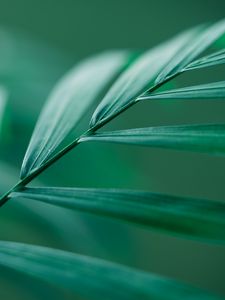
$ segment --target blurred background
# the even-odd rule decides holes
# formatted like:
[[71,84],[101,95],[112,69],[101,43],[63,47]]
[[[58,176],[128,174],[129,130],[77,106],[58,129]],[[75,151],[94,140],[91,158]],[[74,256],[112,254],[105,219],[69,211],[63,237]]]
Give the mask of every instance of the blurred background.
[[[181,31],[201,23],[215,21],[224,17],[225,5],[224,0],[205,1],[201,0],[195,1],[107,0],[47,0],[43,1],[27,0],[0,0],[0,85],[6,89],[8,98],[0,140],[0,189],[2,194],[17,181],[22,160],[39,112],[49,93],[59,78],[79,61],[84,58],[107,49],[147,49],[171,37]],[[131,225],[61,209],[47,205],[42,205],[26,200],[12,200],[0,210],[0,239],[16,241],[53,247],[102,258],[177,279],[225,296],[225,251],[222,245],[213,245],[171,236]],[[36,185],[133,188],[179,195],[225,200],[225,158],[175,151],[142,148],[131,146],[90,143],[79,147],[67,155],[35,180],[32,184]],[[107,129],[117,129],[155,125],[194,123],[225,122],[225,103],[218,101],[214,102],[209,100],[204,102],[187,101],[145,102],[134,107],[107,126]],[[79,299],[65,291],[7,269],[0,266],[0,299],[7,299]],[[195,72],[182,76],[177,85],[224,80],[224,66],[212,69]],[[82,126],[87,126],[89,120],[84,120]],[[221,41],[219,47],[224,47],[225,42]],[[76,130],[71,137],[76,136]]]

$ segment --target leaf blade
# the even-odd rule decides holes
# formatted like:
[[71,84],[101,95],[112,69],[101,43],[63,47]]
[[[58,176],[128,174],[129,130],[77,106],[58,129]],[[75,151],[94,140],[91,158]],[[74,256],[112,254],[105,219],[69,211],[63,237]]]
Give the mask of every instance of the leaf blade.
[[152,127],[121,130],[109,132],[97,133],[91,136],[85,137],[80,141],[87,141],[108,142],[126,144],[131,144],[143,146],[172,149],[179,150],[199,152],[224,155],[225,153],[225,124],[204,124],[202,125],[184,125],[162,126]]
[[2,126],[4,117],[4,113],[7,99],[7,92],[4,87],[0,86],[0,135],[2,131]]
[[117,299],[121,300],[124,299],[128,300],[143,299],[161,300],[168,299],[168,295],[170,300],[187,299],[198,299],[211,300],[222,299],[221,297],[208,294],[208,293],[181,283],[148,273],[125,267],[121,265],[108,262],[103,260],[80,255],[60,250],[26,244],[0,241],[0,264],[16,270],[68,289],[88,299],[99,299],[100,295],[104,298],[112,300]]
[[43,164],[62,141],[77,124],[80,119],[96,98],[99,93],[105,86],[126,63],[129,55],[124,51],[117,51],[113,52],[107,52],[84,61],[79,64],[61,79],[50,95],[48,100],[41,113],[31,139],[26,153],[24,159],[21,170],[21,178],[23,178]]
[[51,187],[47,188],[26,188],[21,192],[16,192],[11,195],[13,197],[21,197],[35,200],[72,209],[124,221],[171,234],[217,242],[225,242],[225,203],[223,202],[172,196],[147,192],[133,190],[81,188],[56,188]]
[[225,98],[225,81],[220,81],[222,82],[217,82],[206,84],[199,85],[188,87],[176,89],[160,92],[148,92],[143,95],[143,96],[138,98],[138,101],[145,100],[169,99],[200,99],[221,98]]
[[210,67],[223,64],[225,63],[225,49],[223,49],[214,53],[203,57],[195,61],[194,61],[185,67],[183,71],[186,71],[198,69],[208,67]]
[[159,84],[168,78],[172,77],[174,74],[179,73],[189,64],[204,51],[214,43],[219,38],[224,35],[225,31],[225,21],[224,19],[211,25],[199,27],[199,30],[193,38],[187,41],[186,45],[182,48],[180,50],[173,58],[167,66],[162,71],[157,78],[155,84]]

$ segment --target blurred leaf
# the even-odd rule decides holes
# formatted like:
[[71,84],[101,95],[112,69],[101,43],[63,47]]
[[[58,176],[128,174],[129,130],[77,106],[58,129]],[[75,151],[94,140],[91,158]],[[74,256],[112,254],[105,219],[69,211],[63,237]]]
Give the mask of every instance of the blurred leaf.
[[195,61],[194,61],[185,67],[184,71],[188,70],[192,70],[201,68],[214,66],[217,65],[224,64],[225,62],[225,49],[222,49],[222,50],[215,52],[214,53],[203,57]]
[[131,190],[110,189],[66,188],[49,188],[25,188],[25,191],[12,193],[11,197],[20,197],[32,199],[43,202],[103,216],[122,220],[170,233],[175,234],[214,241],[225,241],[225,203],[217,201],[206,200],[172,196],[147,192]]
[[4,113],[6,102],[7,95],[6,90],[2,87],[0,85],[0,135],[2,132],[2,125],[3,121]]
[[148,299],[155,300],[172,299],[176,300],[184,299],[201,300],[199,299],[216,300],[221,298],[187,285],[149,273],[144,272],[102,260],[58,250],[43,247],[10,242],[0,241],[0,264],[5,266],[41,279],[48,282],[68,289],[88,299],[95,299],[99,300],[99,297],[110,300],[121,299],[126,300]]
[[90,126],[94,126],[103,120],[117,113],[121,108],[125,107],[131,103],[135,102],[135,99],[148,89],[150,88],[159,73],[176,54],[178,50],[182,48],[185,43],[194,35],[197,29],[194,29],[181,34],[169,41],[144,53],[121,75],[103,99],[93,114]]
[[137,99],[138,101],[140,100],[144,100],[165,99],[190,99],[203,98],[201,99],[210,98],[225,98],[225,81],[221,81],[221,82],[210,83],[188,87],[176,89],[160,92],[148,92],[146,93],[142,96]]
[[77,66],[65,76],[61,80],[52,92],[46,104],[38,121],[26,153],[23,163],[21,173],[21,178],[23,178],[39,167],[42,163],[46,161],[52,153],[68,134],[77,124],[98,95],[105,86],[126,63],[129,55],[124,51],[116,51],[101,54],[85,61],[81,63]]
[[109,142],[127,144],[133,144],[143,146],[166,148],[177,150],[204,152],[212,154],[225,154],[225,124],[207,124],[205,125],[189,125],[167,126],[150,127],[146,128],[140,128],[99,133],[82,138],[81,141],[90,141]]
[[187,40],[186,44],[177,52],[167,65],[162,71],[157,78],[155,84],[159,84],[171,77],[180,72],[191,62],[204,51],[210,46],[225,33],[225,21],[224,19],[214,24],[206,26],[199,27],[199,30],[191,39]]
[[[52,87],[60,76],[73,65],[77,58],[75,54],[64,51],[52,46],[47,43],[19,30],[0,26],[0,55],[1,59],[0,64],[0,82],[9,90],[10,104],[15,115],[13,121],[17,126],[22,124],[26,126],[33,126],[36,115],[40,108],[40,106]],[[25,114],[23,113],[29,109],[29,113]]]
[[[71,57],[68,57],[68,53],[54,47],[45,42],[45,43],[32,35],[16,29],[4,27],[0,26],[0,42],[1,46],[0,51],[0,55],[2,59],[0,63],[0,78],[6,82],[12,83],[17,81],[15,80],[30,82],[36,79],[37,83],[43,83],[50,80],[52,83],[52,76],[56,79],[55,74],[59,75],[63,71],[62,64],[66,64],[68,66],[72,61]],[[42,70],[45,69],[45,74]],[[48,66],[44,65],[48,63]]]

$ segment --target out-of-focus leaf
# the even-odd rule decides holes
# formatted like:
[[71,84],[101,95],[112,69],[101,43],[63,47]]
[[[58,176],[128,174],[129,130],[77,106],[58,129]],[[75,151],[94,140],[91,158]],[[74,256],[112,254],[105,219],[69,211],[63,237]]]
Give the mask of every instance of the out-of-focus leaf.
[[1,85],[0,88],[0,125],[3,117],[3,116],[5,108],[7,97],[7,93],[5,89],[5,87],[4,89]]
[[21,178],[23,178],[39,167],[43,162],[47,160],[52,153],[68,134],[77,124],[96,98],[97,96],[107,84],[126,63],[129,57],[128,53],[124,51],[117,51],[113,52],[107,52],[89,59],[81,63],[77,66],[65,76],[61,80],[52,92],[46,104],[38,121],[29,145],[23,162],[21,173]]
[[66,288],[88,299],[128,300],[146,299],[157,300],[176,300],[180,299],[205,300],[211,300],[222,299],[221,297],[213,295],[193,287],[163,277],[133,269],[117,264],[108,262],[103,260],[89,257],[49,248],[12,242],[0,241],[0,264],[13,269],[41,279],[57,286]]
[[198,99],[219,98],[225,98],[225,81],[220,81],[222,82],[218,82],[212,83],[199,85],[188,87],[176,89],[160,92],[152,92],[154,93],[148,92],[146,93],[142,96],[138,98],[138,101],[143,100],[165,99],[193,99],[200,98]]
[[201,69],[199,68],[209,67],[217,65],[224,64],[225,62],[225,49],[223,49],[219,51],[201,58],[191,63],[184,68],[184,71],[188,70]]
[[[63,52],[57,48],[52,47],[51,45],[33,37],[33,36],[18,30],[0,26],[0,44],[1,42],[0,54],[2,59],[0,63],[0,78],[6,83],[4,84],[16,82],[17,80],[30,82],[31,80],[35,85],[35,78],[38,84],[40,80],[42,84],[46,81],[51,81],[56,79],[64,69],[62,66],[67,67],[73,62],[75,58],[68,57],[69,53]],[[44,65],[48,63],[48,67]]]
[[214,24],[206,26],[199,27],[199,31],[194,35],[192,39],[188,40],[184,46],[177,52],[167,65],[162,71],[157,78],[155,84],[159,84],[164,81],[168,78],[174,76],[175,74],[180,72],[190,63],[218,39],[225,34],[225,21],[224,19]]
[[194,36],[199,29],[196,28],[179,35],[170,41],[150,50],[143,54],[121,75],[103,99],[93,114],[90,126],[94,126],[104,119],[107,119],[118,112],[122,108],[136,101],[134,100],[152,86],[156,77],[174,56],[177,52],[180,49]]
[[[0,26],[0,55],[1,59],[0,64],[0,83],[5,86],[9,93],[10,106],[14,115],[13,122],[16,126],[21,126],[32,127],[41,103],[60,76],[68,70],[77,60],[76,54],[59,49],[22,31]],[[29,111],[29,113],[24,113],[25,111]]]
[[97,133],[91,136],[84,137],[81,141],[90,141],[109,142],[127,144],[132,144],[136,145],[179,150],[202,152],[213,154],[218,154],[225,155],[225,124],[208,124],[206,125],[188,125],[168,126],[164,126],[141,128],[114,131],[110,132]]
[[7,95],[6,90],[2,87],[0,85],[0,134],[2,130],[2,125],[4,112],[6,103]]
[[1,115],[2,113],[6,99],[6,91],[4,87],[0,86],[0,103]]
[[103,216],[117,219],[145,226],[173,234],[178,234],[195,238],[200,238],[213,241],[225,241],[225,202],[214,201],[173,196],[133,190],[76,188],[49,188],[25,188],[25,191],[12,193],[12,197],[20,197],[32,199],[43,202]]

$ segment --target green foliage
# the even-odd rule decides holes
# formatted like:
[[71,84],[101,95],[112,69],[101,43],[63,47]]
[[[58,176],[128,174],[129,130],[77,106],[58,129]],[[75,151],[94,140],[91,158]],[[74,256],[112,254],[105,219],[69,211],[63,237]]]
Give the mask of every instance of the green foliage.
[[191,294],[191,299],[218,300],[222,298],[211,295],[197,289],[151,274],[132,269],[98,259],[83,256],[59,250],[10,242],[4,242],[0,241],[0,261],[3,265],[45,280],[51,283],[56,284],[70,289],[80,295],[96,300],[100,297],[111,300],[118,299],[151,299],[155,300],[172,299],[190,299]]
[[[33,170],[37,169],[50,157],[52,153],[67,135],[77,124],[100,92],[116,73],[127,63],[128,55],[126,52],[109,52],[88,60],[75,67],[76,68],[66,75],[52,92],[42,113],[37,124],[24,159],[21,171],[21,178],[23,178],[30,174]],[[87,86],[87,81],[90,84]]]
[[[117,51],[105,53],[80,63],[61,80],[51,93],[36,125],[22,165],[20,181],[1,197],[0,206],[4,205],[9,199],[22,198],[30,198],[37,202],[42,202],[68,208],[143,225],[172,234],[177,234],[191,238],[217,243],[225,241],[225,204],[219,201],[192,199],[132,190],[46,187],[36,188],[26,187],[30,182],[76,146],[87,141],[104,141],[201,152],[224,154],[225,148],[225,124],[205,124],[165,126],[112,131],[100,133],[98,130],[132,106],[141,100],[180,99],[213,99],[225,97],[225,81],[216,82],[161,91],[161,87],[166,88],[165,84],[186,71],[224,64],[224,49],[199,58],[207,50],[225,33],[225,22],[223,20],[212,25],[202,26],[190,30],[159,46],[140,55],[133,60],[127,51]],[[8,242],[0,242],[0,264],[63,287],[89,299],[99,299],[100,295],[105,299],[218,299],[220,298],[173,281],[110,263],[106,261],[77,255],[53,249]],[[93,104],[96,98],[111,82],[112,85],[92,115],[89,128],[79,136],[73,137],[73,141],[60,149],[61,144],[66,142],[69,134],[79,123]]]
[[188,39],[186,43],[182,48],[178,50],[176,54],[170,62],[158,76],[155,83],[160,83],[173,76],[180,73],[198,56],[203,52],[217,40],[220,36],[224,34],[225,28],[225,21],[223,20],[212,25],[204,26],[200,27],[195,35],[189,39]]

